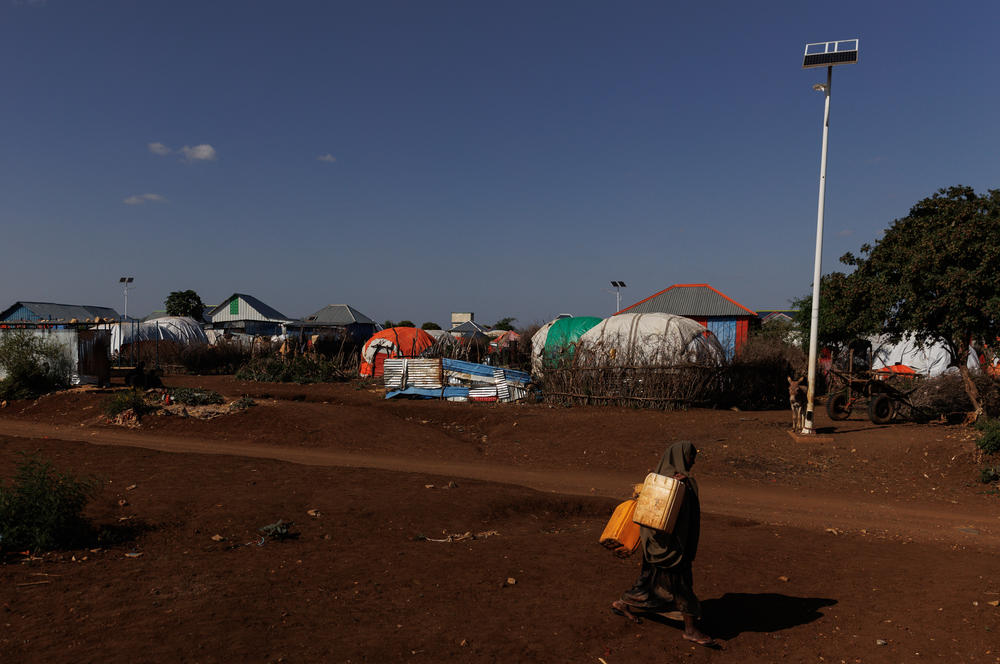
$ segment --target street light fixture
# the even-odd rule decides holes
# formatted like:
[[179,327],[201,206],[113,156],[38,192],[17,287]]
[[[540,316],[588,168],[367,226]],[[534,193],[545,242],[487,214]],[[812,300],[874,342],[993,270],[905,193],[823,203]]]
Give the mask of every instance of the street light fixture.
[[134,282],[134,277],[129,276],[127,277],[121,277],[119,281],[123,285],[124,299],[124,305],[123,322],[128,320],[127,312],[128,290],[135,288],[129,286]]
[[611,285],[615,288],[616,300],[616,307],[615,311],[616,313],[621,310],[620,303],[620,289],[626,287],[625,281],[611,281]]
[[817,220],[816,246],[815,250],[808,373],[807,405],[802,434],[815,434],[814,419],[814,405],[818,336],[823,225],[824,220],[826,175],[832,76],[832,66],[844,64],[854,64],[858,62],[859,39],[806,44],[802,68],[806,69],[826,66],[827,70],[826,84],[814,84],[813,89],[824,93],[825,99]]

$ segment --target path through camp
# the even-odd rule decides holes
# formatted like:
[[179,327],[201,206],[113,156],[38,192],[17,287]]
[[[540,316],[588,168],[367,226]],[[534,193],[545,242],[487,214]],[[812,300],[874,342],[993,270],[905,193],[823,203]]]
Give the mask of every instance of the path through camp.
[[[210,386],[232,399],[250,393],[259,406],[212,420],[154,415],[136,429],[107,426],[98,412],[106,393],[78,390],[0,409],[0,477],[9,477],[21,451],[48,458],[61,470],[99,477],[103,487],[87,512],[111,537],[103,544],[0,566],[0,647],[6,661],[316,661],[635,662],[675,658],[805,662],[998,661],[1000,585],[996,573],[1000,503],[975,480],[975,448],[968,431],[960,427],[821,422],[824,442],[800,443],[787,434],[787,412],[661,411],[385,401],[363,384],[307,386],[245,384],[226,378],[183,377],[176,384]],[[612,506],[650,469],[670,440],[692,439],[701,450],[697,467],[705,513],[695,577],[709,627],[725,648],[717,653],[682,642],[675,624],[650,621],[637,626],[611,614],[607,605],[634,580],[637,560],[616,560],[595,542]],[[281,542],[262,539],[257,529],[280,519],[293,522],[297,538]]]

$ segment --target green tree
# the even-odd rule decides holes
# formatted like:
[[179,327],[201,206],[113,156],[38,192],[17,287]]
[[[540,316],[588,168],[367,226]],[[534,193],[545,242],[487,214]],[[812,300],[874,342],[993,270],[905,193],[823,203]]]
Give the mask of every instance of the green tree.
[[432,322],[428,321],[429,322],[425,322],[421,325],[421,329],[425,330],[439,330],[442,328],[436,323]]
[[958,364],[965,389],[974,408],[969,420],[977,420],[984,413],[978,391],[967,368],[968,356],[974,342],[995,339],[1000,332],[1000,191],[991,189],[984,195],[977,195],[971,187],[957,186],[941,190],[913,206],[907,216],[897,220],[874,245],[863,244],[858,255],[847,253],[840,261],[856,269],[844,281],[844,297],[859,319],[857,326],[863,328],[881,320],[881,329],[895,341],[912,334],[919,344],[941,339],[948,345]]
[[[818,342],[822,345],[837,348],[843,348],[854,339],[882,332],[882,317],[871,304],[853,275],[849,275],[842,272],[835,272],[821,277]],[[793,319],[801,332],[801,345],[807,349],[809,344],[809,332],[811,328],[812,295],[808,294],[802,298],[793,300],[792,304],[796,312]]]
[[202,320],[203,313],[205,306],[196,292],[192,290],[172,291],[165,301],[165,306],[167,315],[172,316],[185,316],[193,318],[198,321]]
[[396,325],[393,321],[387,319],[387,320],[383,321],[382,325],[383,329],[388,329],[396,326]]
[[414,323],[411,321],[407,320],[403,320],[396,324],[396,327],[416,327]]
[[512,323],[518,319],[511,317],[503,317],[492,326],[492,329],[498,330],[502,330],[506,331],[514,329]]

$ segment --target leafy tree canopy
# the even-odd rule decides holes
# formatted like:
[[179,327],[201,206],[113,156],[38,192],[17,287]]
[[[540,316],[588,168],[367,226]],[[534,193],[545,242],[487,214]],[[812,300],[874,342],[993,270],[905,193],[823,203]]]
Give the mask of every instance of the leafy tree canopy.
[[429,322],[425,322],[421,325],[421,329],[426,330],[438,330],[443,329],[436,323],[432,322],[428,321]]
[[914,205],[906,217],[896,220],[873,245],[863,244],[858,255],[847,253],[840,260],[855,270],[849,275],[828,275],[830,290],[821,293],[821,334],[823,330],[823,311],[826,302],[832,336],[882,332],[897,341],[911,334],[919,344],[939,339],[947,343],[958,362],[967,392],[974,407],[973,420],[983,413],[979,396],[966,367],[971,343],[995,340],[1000,331],[1000,190],[991,190],[980,196],[970,187],[955,186],[944,189]]
[[396,325],[393,321],[387,319],[387,320],[383,321],[382,325],[383,329],[388,329],[396,326]]
[[168,316],[185,316],[193,318],[198,321],[202,320],[203,313],[205,306],[196,292],[192,290],[186,290],[171,292],[165,301],[165,308]]
[[412,327],[410,328],[416,327],[414,323],[412,321],[406,320],[402,320],[396,324],[396,327]]
[[501,330],[514,330],[512,323],[518,319],[511,317],[503,317],[492,326],[492,329]]

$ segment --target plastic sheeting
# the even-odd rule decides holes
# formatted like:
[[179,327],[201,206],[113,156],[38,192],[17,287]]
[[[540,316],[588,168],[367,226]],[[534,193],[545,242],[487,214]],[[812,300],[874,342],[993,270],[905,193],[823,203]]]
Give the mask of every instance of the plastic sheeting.
[[379,355],[392,358],[399,357],[418,357],[434,344],[433,338],[421,329],[408,327],[393,327],[375,333],[365,344],[362,350],[362,359],[359,371],[359,375],[377,377],[382,375],[383,369],[382,364],[377,359]]
[[543,360],[544,366],[554,366],[558,363],[560,358],[571,358],[576,350],[576,345],[585,333],[603,321],[601,318],[589,316],[578,316],[580,317],[563,318],[553,321],[545,340]]
[[[946,344],[941,341],[934,341],[921,346],[911,337],[903,340],[897,344],[891,344],[886,337],[872,337],[868,340],[872,343],[872,369],[877,370],[899,364],[911,367],[916,373],[925,377],[935,377],[950,370],[957,371],[957,364]],[[980,371],[980,365],[975,352],[970,352],[967,365],[970,370],[976,372]]]
[[537,375],[541,373],[543,368],[543,361],[547,336],[552,326],[559,318],[541,326],[531,338],[531,367],[532,373]]
[[586,352],[598,363],[613,366],[674,366],[691,363],[717,365],[723,363],[724,353],[723,348],[713,334],[698,323],[688,318],[664,313],[649,313],[629,314],[616,315],[604,320],[581,336],[577,353]]
[[122,346],[136,342],[153,341],[171,341],[183,345],[208,344],[208,339],[201,327],[195,320],[189,317],[164,317],[137,324],[124,323],[113,326],[111,330],[111,353],[115,354],[119,352]]

